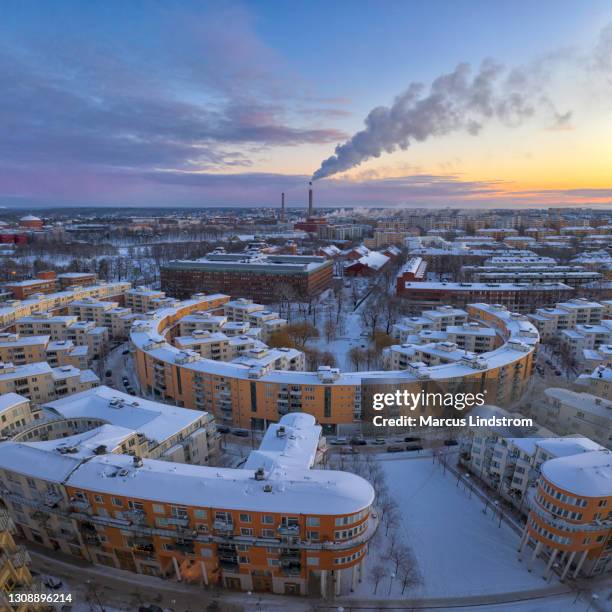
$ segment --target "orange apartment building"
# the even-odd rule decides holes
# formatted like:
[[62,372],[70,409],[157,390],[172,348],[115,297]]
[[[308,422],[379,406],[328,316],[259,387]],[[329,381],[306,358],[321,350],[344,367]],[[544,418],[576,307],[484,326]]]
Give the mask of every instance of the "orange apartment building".
[[567,577],[576,578],[580,575],[590,576],[606,573],[612,566],[612,452],[608,450],[599,450],[553,459],[544,463],[537,488],[528,498],[530,511],[519,549],[519,558],[526,555],[528,570],[532,570],[536,558],[540,556],[547,560],[545,577],[557,566],[562,581]]
[[[87,432],[95,437],[86,439],[83,434],[42,442],[6,442],[0,446],[0,473],[3,484],[3,497],[22,537],[87,560],[110,567],[187,582],[236,589],[293,594],[340,595],[343,574],[349,573],[352,587],[360,580],[368,542],[377,530],[377,516],[371,512],[375,496],[371,485],[358,476],[343,472],[315,469],[325,447],[320,428],[311,415],[292,413],[268,429],[259,449],[251,453],[242,469],[209,467],[162,461],[124,454],[116,442],[126,435],[119,428],[107,425]],[[108,443],[101,451],[98,436],[104,436]]]
[[337,430],[338,425],[360,423],[369,419],[368,405],[361,406],[362,381],[373,376],[384,379],[401,376],[402,384],[417,392],[426,384],[443,384],[451,380],[470,383],[476,388],[487,390],[489,397],[502,404],[520,397],[526,388],[533,370],[535,349],[539,340],[537,330],[524,316],[511,313],[503,307],[480,304],[471,305],[469,311],[471,316],[495,327],[502,336],[503,343],[492,351],[475,356],[466,356],[458,362],[430,367],[418,363],[401,372],[355,372],[343,373],[334,368],[322,367],[316,372],[281,370],[206,359],[192,351],[181,350],[170,344],[171,330],[184,316],[195,311],[213,310],[228,302],[229,296],[215,294],[182,302],[177,307],[160,310],[151,319],[135,322],[130,337],[134,350],[137,371],[141,386],[156,397],[187,407],[209,411],[222,423],[234,426],[261,430],[286,414],[296,411],[312,414],[328,433]]

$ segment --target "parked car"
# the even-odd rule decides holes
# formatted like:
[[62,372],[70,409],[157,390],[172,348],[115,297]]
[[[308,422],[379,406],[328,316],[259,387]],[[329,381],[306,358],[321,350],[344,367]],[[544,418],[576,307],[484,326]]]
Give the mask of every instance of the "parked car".
[[221,426],[217,426],[217,432],[220,433],[225,434],[230,433],[230,428],[227,426],[219,425]]
[[403,448],[401,446],[391,445],[389,446],[388,446],[386,450],[390,453],[402,452],[403,450]]
[[334,439],[330,440],[330,444],[335,445],[345,445],[349,442],[348,441],[346,437],[337,437]]
[[367,444],[366,440],[362,438],[357,437],[351,439],[350,442],[353,445],[361,446],[362,445],[367,445]]
[[423,446],[421,445],[410,445],[410,444],[406,447],[406,451],[419,451],[423,450]]
[[416,436],[408,436],[404,438],[404,442],[418,442],[422,439],[420,437]]
[[444,440],[444,445],[447,446],[454,446],[458,445],[458,442],[456,440],[452,439],[446,439],[448,440]]
[[236,430],[232,430],[232,434],[238,437],[247,437],[249,436],[249,432],[247,430],[243,430],[237,429]]
[[373,442],[374,445],[384,445],[386,442],[385,438],[380,436],[377,436]]

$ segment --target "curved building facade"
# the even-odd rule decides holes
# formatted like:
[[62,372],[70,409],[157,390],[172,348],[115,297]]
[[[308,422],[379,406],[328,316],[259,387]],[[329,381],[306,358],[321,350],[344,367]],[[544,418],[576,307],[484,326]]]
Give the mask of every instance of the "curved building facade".
[[545,575],[558,568],[561,578],[596,575],[608,571],[612,565],[612,451],[600,450],[549,460],[542,465],[542,472],[537,488],[529,496],[530,511],[519,550],[520,557],[528,551],[528,566],[531,572],[535,559],[541,556],[547,560]]
[[130,337],[134,349],[138,376],[143,389],[156,397],[187,407],[209,411],[221,422],[238,427],[261,429],[290,412],[299,411],[311,414],[329,431],[335,431],[338,425],[368,422],[370,406],[362,406],[361,397],[362,384],[393,379],[393,390],[399,385],[417,393],[425,387],[457,383],[470,384],[473,390],[486,392],[489,402],[499,404],[509,403],[520,398],[530,381],[539,336],[537,330],[524,316],[511,312],[499,305],[472,304],[467,307],[470,318],[495,329],[502,339],[501,346],[491,351],[477,355],[467,355],[456,362],[432,366],[415,362],[402,371],[346,372],[323,366],[316,372],[277,370],[265,365],[225,362],[204,358],[193,351],[179,349],[171,344],[173,327],[185,316],[195,312],[219,309],[230,300],[229,295],[216,294],[207,296],[196,296],[173,307],[158,310],[147,319],[134,323]]

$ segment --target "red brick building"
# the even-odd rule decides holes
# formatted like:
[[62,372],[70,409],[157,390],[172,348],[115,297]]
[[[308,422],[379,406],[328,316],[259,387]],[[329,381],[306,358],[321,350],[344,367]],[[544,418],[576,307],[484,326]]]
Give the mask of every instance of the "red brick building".
[[248,254],[245,253],[232,254],[209,254],[202,259],[191,261],[173,261],[161,267],[161,288],[167,295],[183,299],[198,292],[213,293],[219,292],[238,297],[247,297],[259,302],[266,303],[277,302],[281,288],[289,287],[294,293],[297,299],[309,297],[319,294],[331,286],[333,274],[333,262],[322,257],[310,256]]
[[540,307],[568,299],[574,296],[574,289],[562,283],[541,283],[537,284],[519,283],[471,283],[449,282],[406,282],[402,285],[398,282],[397,295],[405,299],[415,312],[445,304],[461,308],[471,303],[501,304],[509,310],[521,313],[531,312]]

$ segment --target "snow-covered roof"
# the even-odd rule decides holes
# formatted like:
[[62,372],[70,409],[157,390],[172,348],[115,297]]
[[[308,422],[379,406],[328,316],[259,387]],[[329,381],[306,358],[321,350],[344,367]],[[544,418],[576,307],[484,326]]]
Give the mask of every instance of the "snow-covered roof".
[[120,447],[125,440],[135,435],[135,432],[131,429],[113,425],[106,424],[85,432],[67,437],[52,440],[35,442],[27,442],[32,448],[51,452],[52,453],[68,454],[72,457],[84,459],[91,457],[101,452],[101,447],[105,447],[105,452],[112,452]]
[[86,417],[100,420],[141,433],[151,440],[161,442],[202,419],[207,413],[134,397],[106,386],[100,386],[45,404],[44,408],[66,418]]
[[568,389],[552,387],[545,389],[544,393],[547,397],[558,401],[575,409],[606,418],[612,420],[612,401],[587,393],[579,393]]
[[259,449],[251,452],[243,468],[255,470],[262,467],[268,472],[276,467],[310,469],[314,463],[321,433],[321,427],[316,424],[315,418],[311,415],[303,413],[293,413],[282,416],[278,423],[269,426],[260,445]]
[[0,413],[1,413],[23,403],[29,402],[29,399],[13,392],[2,394],[0,396]]
[[326,470],[310,470],[276,467],[262,480],[256,480],[253,471],[248,469],[216,468],[154,460],[144,459],[142,467],[135,467],[131,457],[124,455],[106,455],[94,457],[80,466],[69,478],[67,484],[76,488],[101,493],[189,506],[248,511],[322,515],[355,513],[371,505],[375,493],[367,481],[351,473]]
[[612,496],[612,452],[608,450],[601,450],[558,458],[545,462],[542,466],[542,474],[551,484],[571,494],[586,497],[607,497]]

